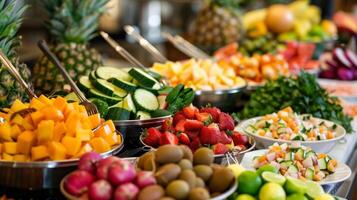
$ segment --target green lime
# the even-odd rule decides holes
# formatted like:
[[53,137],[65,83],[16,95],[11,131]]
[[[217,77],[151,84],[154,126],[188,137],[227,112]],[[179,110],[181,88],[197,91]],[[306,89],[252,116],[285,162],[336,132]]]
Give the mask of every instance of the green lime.
[[262,181],[258,173],[257,173],[253,171],[243,171],[238,178],[238,193],[243,194],[248,194],[253,195],[253,196],[257,194],[262,184]]
[[286,199],[287,200],[308,200],[308,198],[307,198],[302,194],[293,194],[289,195]]
[[306,192],[309,197],[314,198],[315,198],[324,194],[325,193],[321,185],[315,182],[311,181],[307,181],[306,183],[307,187],[307,192]]
[[256,200],[254,197],[248,194],[241,194],[237,196],[235,200]]
[[236,200],[236,197],[239,195],[237,194],[239,193],[235,192],[229,196],[228,199],[229,200]]
[[261,174],[263,180],[267,182],[271,182],[279,184],[283,186],[286,180],[287,179],[283,176],[279,174],[274,173],[269,171],[266,171]]
[[263,172],[268,171],[275,173],[278,173],[279,171],[277,168],[269,164],[267,164],[263,166],[258,169],[257,172],[260,176]]
[[282,186],[276,183],[265,183],[260,190],[259,195],[259,200],[285,200],[286,198],[286,194]]
[[313,199],[316,200],[335,200],[335,198],[329,194],[325,194],[327,193],[323,194]]
[[306,182],[304,182],[298,179],[290,178],[288,177],[285,184],[285,191],[289,194],[297,193],[304,194],[305,194],[307,190],[307,186]]

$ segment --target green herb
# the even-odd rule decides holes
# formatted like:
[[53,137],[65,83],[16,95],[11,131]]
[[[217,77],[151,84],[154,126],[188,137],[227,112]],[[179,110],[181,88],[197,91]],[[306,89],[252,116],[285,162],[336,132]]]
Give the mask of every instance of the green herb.
[[181,83],[171,90],[166,99],[167,104],[168,102],[168,106],[167,110],[174,114],[176,112],[183,109],[184,107],[189,105],[193,102],[195,94],[192,88],[184,88],[184,87]]
[[352,128],[351,124],[352,118],[344,113],[337,97],[329,96],[326,90],[320,87],[314,76],[307,73],[302,73],[296,78],[281,77],[275,81],[270,81],[265,85],[257,89],[251,96],[250,100],[241,113],[237,114],[241,119],[252,118],[250,117],[260,116],[276,112],[286,107],[291,106],[293,110],[299,114],[308,113],[315,117],[332,121],[343,126],[348,133],[352,132]]

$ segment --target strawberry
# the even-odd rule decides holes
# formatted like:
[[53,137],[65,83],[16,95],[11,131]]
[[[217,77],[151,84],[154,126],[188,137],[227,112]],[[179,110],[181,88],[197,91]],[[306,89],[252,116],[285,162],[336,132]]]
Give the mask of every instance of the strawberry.
[[173,129],[172,122],[172,118],[167,118],[169,119],[166,119],[163,123],[161,127],[161,131],[172,131]]
[[209,113],[211,116],[214,122],[217,123],[219,120],[219,115],[221,112],[221,110],[215,107],[205,107],[203,108],[202,109],[201,107],[200,112],[205,113]]
[[219,142],[225,144],[230,144],[232,142],[232,138],[225,133],[227,132],[221,131],[220,133]]
[[233,131],[232,135],[231,136],[233,140],[235,146],[242,145],[246,146],[247,144],[248,146],[248,136],[244,134],[242,134],[236,131]]
[[184,125],[185,130],[192,131],[200,130],[204,125],[203,122],[196,120],[188,120],[190,119],[186,120],[185,124]]
[[160,146],[162,145],[169,144],[173,144],[177,145],[178,144],[178,140],[177,136],[172,133],[171,133],[167,131],[163,133],[162,132],[160,139]]
[[196,119],[204,123],[204,125],[210,125],[208,124],[212,123],[212,116],[208,113],[196,113],[195,116]]
[[190,140],[187,134],[182,132],[183,133],[179,133],[178,136],[179,142],[182,144],[189,145],[190,144]]
[[186,118],[182,111],[178,111],[180,112],[175,113],[173,117],[173,126],[176,126],[177,123],[182,120],[185,120]]
[[198,113],[199,112],[198,108],[197,108],[192,105],[188,106],[183,108],[183,112],[186,118],[190,119],[194,119],[195,115],[195,113]]
[[185,126],[186,120],[182,120],[178,122],[175,127],[175,131],[180,132],[185,132]]
[[200,132],[200,139],[202,144],[210,144],[212,145],[218,143],[221,134],[218,125],[214,123],[213,123],[208,126],[203,126]]
[[221,143],[218,143],[212,146],[214,147],[212,148],[215,155],[216,154],[224,154],[228,152],[228,150],[227,146]]
[[227,130],[234,130],[235,125],[234,122],[233,118],[228,114],[223,112],[222,111],[219,115],[219,125],[220,129],[224,131]]
[[198,137],[199,133],[199,131],[185,131],[185,132],[191,140],[196,137]]
[[160,139],[161,135],[160,131],[156,128],[150,127],[152,128],[149,128],[145,131],[144,136],[143,142],[148,145],[154,147],[160,146],[159,145],[160,143]]
[[198,137],[194,137],[196,138],[193,138],[191,143],[188,145],[192,151],[193,152],[195,152],[201,145],[200,139]]

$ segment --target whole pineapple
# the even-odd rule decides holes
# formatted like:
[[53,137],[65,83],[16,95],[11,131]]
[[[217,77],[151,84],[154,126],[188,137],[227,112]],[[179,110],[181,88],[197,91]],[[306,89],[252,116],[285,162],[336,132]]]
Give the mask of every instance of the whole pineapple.
[[[104,11],[107,0],[42,0],[45,9],[49,18],[46,24],[50,35],[52,52],[58,57],[63,66],[67,69],[73,80],[78,80],[80,76],[87,75],[93,70],[102,64],[101,56],[94,48],[90,48],[88,44],[91,39],[95,37],[99,22],[98,19]],[[35,77],[35,85],[37,93],[49,93],[61,90],[63,90],[64,80],[58,70],[47,57],[43,56],[38,61],[34,68],[33,73]]]
[[[19,56],[17,50],[21,44],[20,37],[16,35],[23,19],[23,15],[27,7],[26,5],[16,3],[16,0],[0,0],[0,48],[3,52],[10,60],[17,69],[25,81],[30,84],[30,71],[24,63],[20,63]],[[29,98],[28,97],[24,90],[11,74],[8,72],[7,68],[0,63],[0,108],[9,107],[15,99],[19,99],[25,101]]]
[[191,37],[194,43],[200,46],[204,47],[217,48],[229,43],[239,40],[243,32],[243,27],[239,16],[237,11],[237,7],[239,7],[240,1],[238,0],[209,0],[207,4],[200,10],[194,22]]

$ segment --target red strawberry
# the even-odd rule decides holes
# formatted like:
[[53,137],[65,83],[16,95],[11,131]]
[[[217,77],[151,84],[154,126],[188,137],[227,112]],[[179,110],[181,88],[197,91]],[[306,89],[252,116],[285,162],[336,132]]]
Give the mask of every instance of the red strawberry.
[[203,122],[196,120],[188,120],[190,119],[186,120],[185,124],[184,125],[185,130],[192,131],[200,130],[204,125]]
[[225,131],[226,130],[234,130],[235,125],[234,122],[233,118],[228,114],[227,113],[221,112],[219,115],[219,125],[220,129]]
[[190,140],[187,134],[185,133],[179,133],[178,136],[179,142],[182,144],[189,145],[190,144]]
[[242,145],[246,146],[247,144],[248,146],[249,139],[248,141],[248,136],[244,134],[242,134],[236,131],[235,130],[231,136],[233,140],[235,146]]
[[214,145],[212,149],[213,149],[214,154],[224,154],[228,152],[228,150],[227,146],[221,143],[218,143]]
[[205,108],[201,108],[200,111],[201,112],[209,113],[211,116],[214,122],[217,123],[219,120],[219,114],[221,113],[220,109],[219,109],[215,107],[203,107]]
[[186,120],[182,120],[178,122],[175,127],[175,131],[180,132],[185,132],[185,126]]
[[194,138],[198,137],[199,133],[199,131],[185,131],[185,132],[191,140]]
[[232,140],[232,138],[228,135],[225,133],[227,132],[221,131],[220,134],[219,142],[225,144],[231,144]]
[[195,115],[196,119],[204,123],[204,125],[210,125],[208,124],[212,123],[212,116],[208,113],[196,113]]
[[221,134],[219,128],[217,124],[213,123],[208,126],[206,127],[207,126],[202,127],[200,134],[200,139],[202,144],[209,144],[213,145],[217,143],[218,143]]
[[188,106],[183,108],[183,112],[186,117],[186,118],[193,119],[194,119],[195,116],[196,115],[194,114],[199,112],[198,108],[197,108],[192,105]]
[[145,132],[145,133],[143,141],[144,143],[150,146],[155,147],[159,146],[160,142],[160,139],[161,135],[160,131],[156,128],[150,127],[152,128],[148,128]]
[[163,123],[161,127],[161,131],[172,131],[173,129],[172,122],[172,118],[167,118],[169,119],[166,119]]
[[175,113],[173,117],[173,126],[176,126],[177,123],[182,120],[185,120],[186,118],[182,111],[178,111],[180,112]]
[[178,144],[178,140],[177,136],[172,133],[171,133],[167,131],[165,132],[162,134],[161,133],[160,142],[160,146],[162,145],[169,144],[173,144],[177,145]]
[[193,152],[195,152],[201,145],[200,139],[198,137],[194,137],[196,138],[193,138],[191,143],[188,145],[192,151]]

